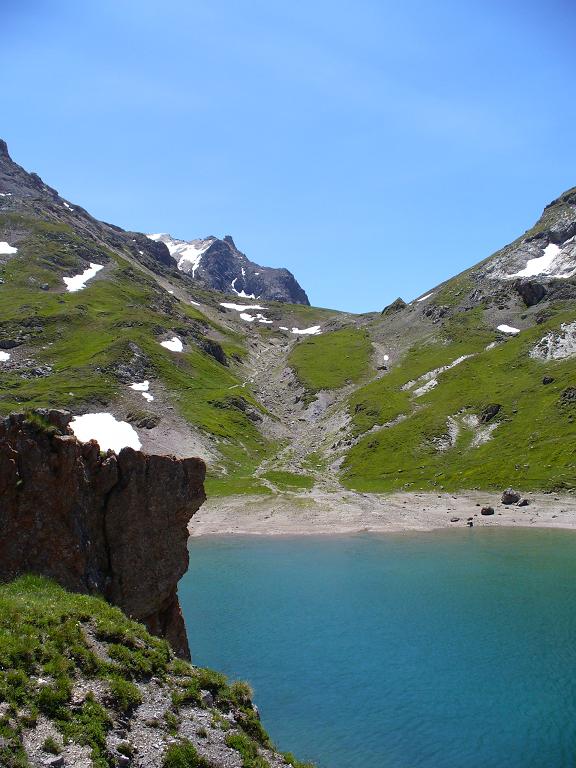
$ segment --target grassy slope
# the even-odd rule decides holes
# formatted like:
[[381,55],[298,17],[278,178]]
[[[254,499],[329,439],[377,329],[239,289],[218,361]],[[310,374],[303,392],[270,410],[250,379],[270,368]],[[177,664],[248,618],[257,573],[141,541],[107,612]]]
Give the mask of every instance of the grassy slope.
[[[40,713],[52,720],[60,734],[60,747],[66,740],[90,746],[94,768],[108,768],[117,764],[106,748],[106,734],[116,717],[126,717],[142,700],[135,683],[157,677],[172,690],[173,710],[165,725],[169,729],[177,721],[179,706],[190,702],[203,707],[199,690],[208,688],[215,697],[215,708],[227,712],[231,705],[244,713],[240,732],[236,732],[246,750],[257,754],[256,742],[269,747],[269,739],[246,700],[250,688],[241,683],[229,685],[223,675],[175,659],[166,642],[152,636],[140,625],[130,620],[120,611],[99,598],[69,593],[48,580],[35,576],[27,576],[0,587],[0,701],[8,704],[7,714],[0,716],[0,764],[8,768],[24,768],[29,765],[22,747],[22,731],[34,725]],[[82,707],[70,708],[72,688],[79,677],[103,683],[109,691],[105,705],[89,695]],[[90,632],[103,644],[111,661],[106,661],[95,654],[88,639]],[[188,744],[182,744],[182,753],[192,753]],[[193,761],[173,765],[197,765]],[[56,739],[52,751],[57,751],[59,745]],[[306,767],[294,760],[294,766]],[[265,761],[253,765],[267,766]]]
[[[35,361],[53,366],[52,375],[27,379],[0,369],[0,414],[27,407],[64,406],[76,411],[104,406],[119,395],[121,386],[113,374],[114,366],[130,360],[129,342],[136,343],[151,362],[155,376],[164,384],[181,413],[189,423],[220,439],[220,449],[231,475],[248,476],[266,450],[266,444],[255,426],[230,398],[230,388],[241,383],[231,368],[220,364],[191,342],[184,354],[175,355],[159,345],[158,335],[184,327],[197,338],[209,323],[195,308],[177,304],[151,280],[117,255],[77,236],[68,226],[25,220],[30,235],[19,247],[18,255],[8,261],[1,271],[4,282],[0,287],[0,328],[5,336],[19,335],[23,327],[32,329]],[[62,293],[62,274],[75,274],[83,267],[75,252],[88,250],[91,260],[106,265],[106,279],[94,279],[83,292]],[[216,326],[224,338],[223,347],[229,353],[241,354],[240,338]],[[236,389],[234,394],[256,405],[248,390]],[[39,289],[42,283],[60,291]]]
[[[524,489],[576,487],[576,427],[573,421],[574,409],[561,403],[561,392],[575,383],[576,360],[545,362],[530,359],[527,352],[547,331],[576,316],[573,310],[558,314],[548,322],[530,329],[489,351],[484,351],[487,342],[495,338],[494,332],[483,328],[480,310],[455,317],[446,330],[446,338],[423,348],[414,347],[390,374],[355,393],[351,400],[354,429],[358,435],[403,413],[409,417],[394,426],[366,435],[350,450],[343,466],[343,481],[350,487],[365,491],[444,488],[450,490],[475,487],[488,488],[516,484]],[[484,406],[496,402],[503,407],[496,419],[500,424],[488,442],[478,447],[470,447],[472,433],[464,430],[453,448],[440,453],[432,441],[445,435],[447,418],[459,413],[480,415]],[[440,376],[438,386],[423,396],[412,400],[409,393],[400,389],[403,383],[470,352],[476,355]],[[545,373],[555,378],[554,384],[542,386],[542,378]]]
[[372,349],[368,334],[365,330],[350,327],[301,340],[293,349],[288,361],[299,379],[309,392],[314,393],[322,389],[337,389],[350,382],[358,382],[369,372]]

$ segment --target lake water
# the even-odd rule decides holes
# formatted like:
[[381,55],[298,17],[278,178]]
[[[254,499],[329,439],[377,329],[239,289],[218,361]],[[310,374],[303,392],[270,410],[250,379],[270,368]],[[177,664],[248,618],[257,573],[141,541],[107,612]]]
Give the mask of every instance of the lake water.
[[560,531],[474,529],[428,533],[328,538],[219,538],[191,540],[191,568],[179,585],[194,662],[251,682],[265,725],[277,745],[324,768],[572,768],[576,763],[576,534]]

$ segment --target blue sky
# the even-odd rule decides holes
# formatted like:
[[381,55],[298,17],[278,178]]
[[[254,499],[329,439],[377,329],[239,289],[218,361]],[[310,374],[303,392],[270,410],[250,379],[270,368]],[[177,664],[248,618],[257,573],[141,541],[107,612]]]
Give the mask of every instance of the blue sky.
[[12,157],[98,217],[129,229],[151,232],[166,231],[183,238],[232,234],[239,248],[257,263],[291,268],[315,304],[353,311],[378,310],[399,295],[408,300],[483,258],[530,227],[546,203],[576,183],[575,8],[571,1],[498,0],[379,1],[169,0],[0,0],[2,43],[0,135],[8,141]]

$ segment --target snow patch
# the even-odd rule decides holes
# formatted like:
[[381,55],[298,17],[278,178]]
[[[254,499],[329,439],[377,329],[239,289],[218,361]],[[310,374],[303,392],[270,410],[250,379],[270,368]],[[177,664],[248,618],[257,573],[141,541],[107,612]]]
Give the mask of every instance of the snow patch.
[[72,430],[80,442],[87,442],[92,439],[97,440],[102,451],[110,449],[118,453],[123,447],[129,447],[138,450],[142,447],[136,431],[132,425],[123,421],[117,421],[111,413],[94,413],[74,417],[70,423]]
[[8,353],[4,351],[0,351],[0,362],[5,362],[9,360],[10,358],[10,353]]
[[67,287],[67,292],[76,292],[85,288],[87,281],[94,277],[104,266],[93,263],[90,263],[90,267],[88,268],[82,273],[73,277],[62,277]]
[[520,333],[520,329],[504,324],[497,326],[497,330],[498,330],[504,333],[511,334],[516,334]]
[[557,256],[561,253],[561,249],[558,245],[550,244],[544,248],[543,255],[529,260],[525,268],[518,272],[508,276],[509,278],[522,277],[529,277],[544,274],[549,274],[554,272],[550,269]]
[[160,342],[161,346],[162,346],[174,352],[183,352],[183,343],[178,337],[174,336],[172,339]]
[[431,292],[417,299],[417,302],[421,302],[427,299],[433,295],[433,293]]
[[200,265],[201,259],[203,255],[214,242],[214,238],[201,239],[197,239],[190,241],[185,241],[172,238],[168,233],[158,233],[156,234],[148,234],[147,237],[156,242],[163,242],[167,247],[172,257],[176,260],[178,269],[188,273],[195,277],[195,273]]
[[227,309],[230,309],[238,311],[242,311],[254,309],[261,310],[266,310],[267,308],[256,304],[252,305],[243,305],[232,303],[223,302],[219,304]]
[[566,359],[576,355],[576,322],[561,324],[559,331],[551,331],[544,336],[535,346],[530,352],[529,356],[534,359],[546,360],[553,360]]
[[243,289],[240,291],[236,290],[235,285],[238,279],[239,278],[234,278],[234,279],[231,284],[232,290],[238,297],[243,298],[252,299],[256,299],[257,297],[253,294],[247,294]]
[[280,329],[286,331],[290,330],[289,329],[289,328],[284,326],[280,326]]
[[18,249],[9,245],[7,241],[0,241],[0,255],[11,255],[17,253]]
[[143,398],[147,400],[148,402],[152,402],[154,399],[153,395],[149,393],[149,382],[147,379],[143,382],[130,384],[130,388],[134,390],[141,392]]
[[190,300],[190,302],[191,304],[196,306],[200,306],[200,303],[196,301],[192,300]]
[[318,326],[314,326],[304,329],[300,329],[293,327],[291,331],[293,334],[302,335],[316,335],[320,334],[320,330],[321,326],[317,325]]

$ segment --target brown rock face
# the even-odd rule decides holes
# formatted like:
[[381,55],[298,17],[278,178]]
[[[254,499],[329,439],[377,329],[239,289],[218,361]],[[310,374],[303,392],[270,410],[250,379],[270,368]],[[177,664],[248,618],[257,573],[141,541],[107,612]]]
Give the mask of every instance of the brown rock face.
[[38,411],[30,420],[23,415],[12,415],[0,423],[0,580],[7,581],[25,572],[35,572],[54,579],[70,590],[91,593],[100,593],[154,633],[167,638],[179,655],[189,658],[189,649],[177,595],[177,583],[188,568],[187,523],[205,500],[204,486],[205,466],[201,459],[147,455],[126,447],[117,456],[112,452],[102,455],[96,442],[80,443],[68,427],[71,416],[63,411]]

